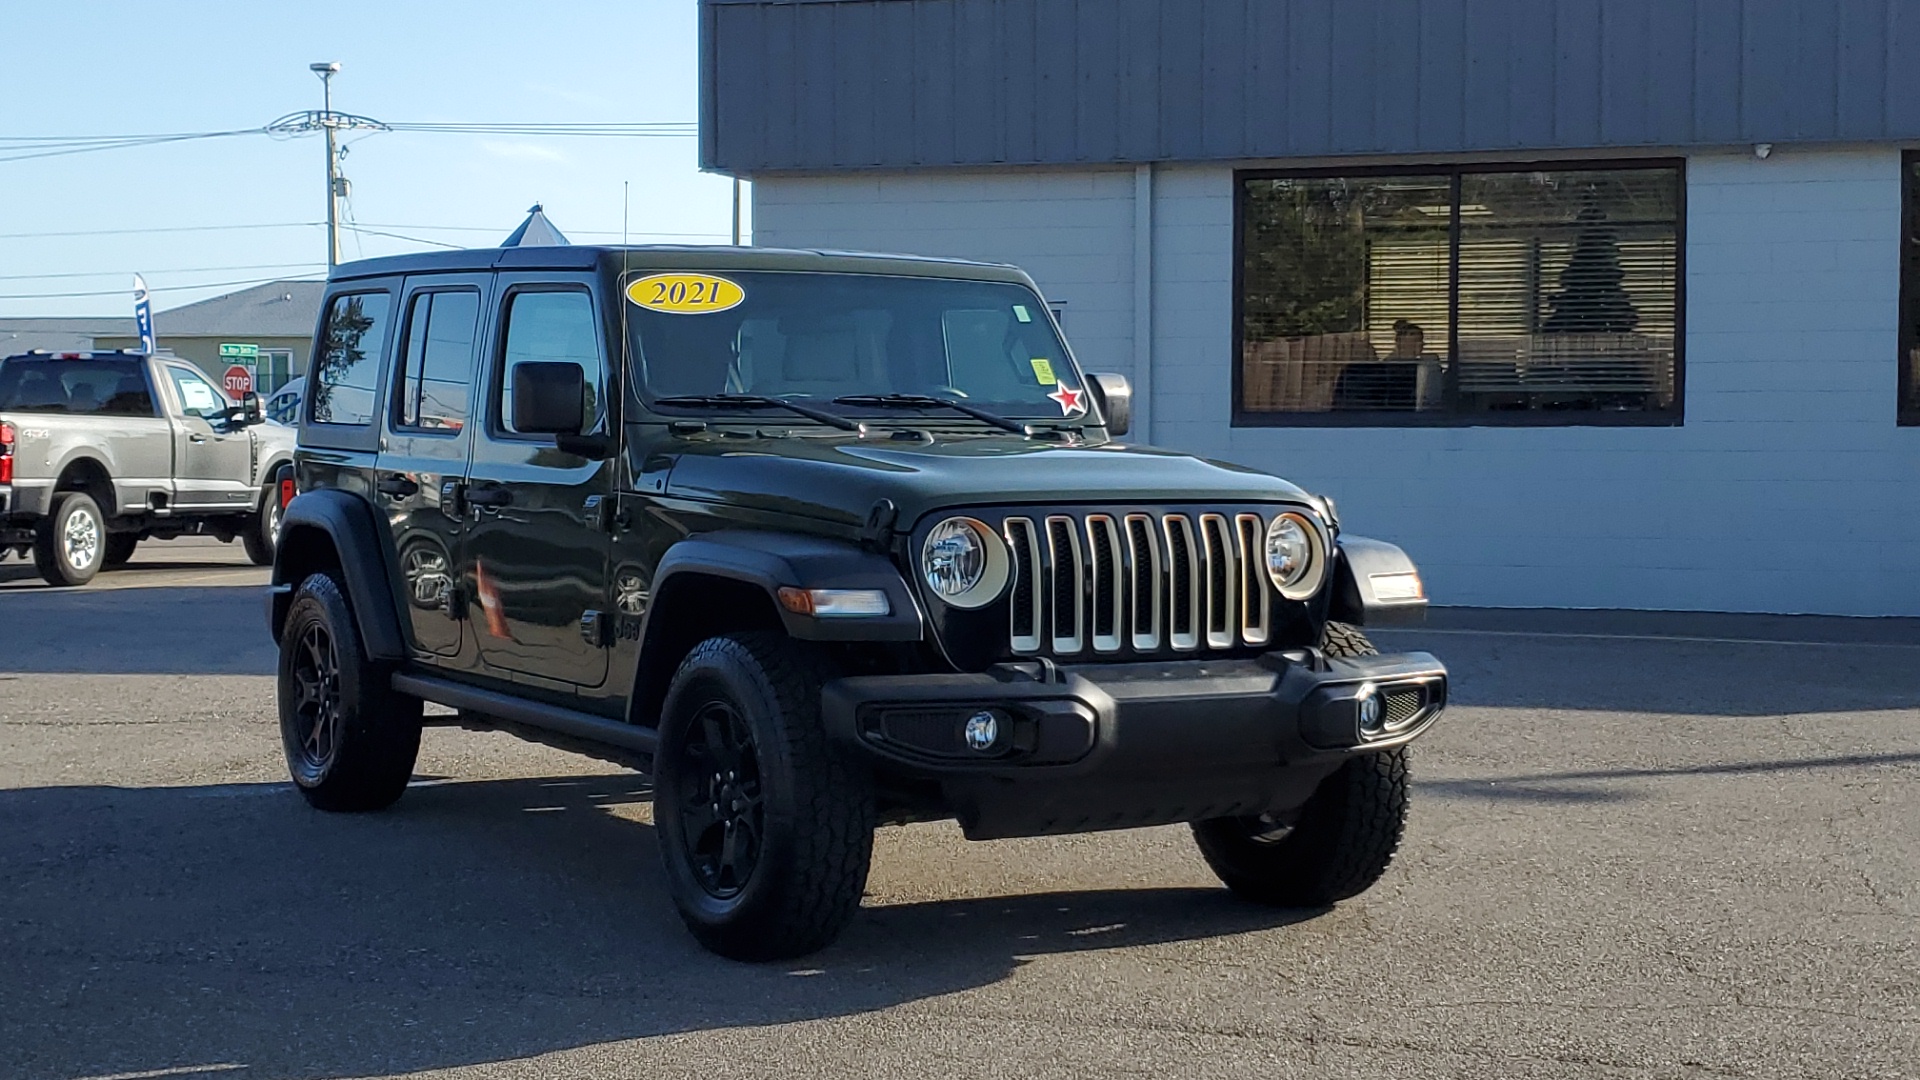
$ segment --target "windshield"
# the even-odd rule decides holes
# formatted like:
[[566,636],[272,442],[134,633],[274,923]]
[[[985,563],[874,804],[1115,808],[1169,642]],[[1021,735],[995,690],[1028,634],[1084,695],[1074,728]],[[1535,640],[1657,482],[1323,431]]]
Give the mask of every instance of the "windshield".
[[81,415],[132,416],[151,417],[156,415],[143,361],[116,359],[44,359],[15,357],[0,363],[0,411]]
[[[637,377],[649,400],[693,395],[746,394],[825,404],[847,396],[910,395],[945,398],[1009,417],[1059,420],[1087,415],[1082,383],[1039,298],[1027,287],[1005,283],[851,274],[728,271],[719,275],[639,272],[629,279],[627,310]],[[872,412],[879,406],[862,403],[834,405],[838,412]]]

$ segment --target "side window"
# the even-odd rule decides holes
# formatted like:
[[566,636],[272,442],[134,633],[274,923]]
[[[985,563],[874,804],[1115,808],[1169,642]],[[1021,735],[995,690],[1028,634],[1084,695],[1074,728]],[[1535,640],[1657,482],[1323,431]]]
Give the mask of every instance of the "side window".
[[388,333],[391,299],[386,293],[345,294],[335,298],[328,309],[318,355],[314,361],[312,406],[309,415],[316,424],[369,425],[374,420],[380,361]]
[[413,297],[407,317],[396,426],[455,435],[467,423],[479,302],[478,292],[472,290],[422,292]]
[[229,406],[221,394],[207,381],[196,374],[181,368],[168,366],[167,370],[175,388],[185,414],[207,420],[222,416]]
[[605,375],[591,294],[583,290],[562,291],[525,291],[510,295],[506,317],[501,386],[497,417],[501,430],[513,434],[512,377],[514,364],[533,361],[578,363],[584,370],[587,396],[588,432],[598,431],[604,417]]

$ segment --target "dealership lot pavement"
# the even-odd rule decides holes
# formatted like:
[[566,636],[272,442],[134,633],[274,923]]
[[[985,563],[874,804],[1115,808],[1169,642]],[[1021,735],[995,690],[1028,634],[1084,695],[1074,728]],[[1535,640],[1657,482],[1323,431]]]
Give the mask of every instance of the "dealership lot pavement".
[[1271,912],[1236,903],[1215,885],[1180,829],[971,845],[948,825],[883,831],[866,908],[840,944],[798,965],[745,968],[701,953],[680,930],[660,883],[644,778],[497,735],[438,729],[427,733],[419,785],[389,814],[336,818],[309,811],[282,779],[260,599],[265,576],[230,546],[182,542],[145,546],[132,567],[77,591],[46,590],[13,560],[0,566],[0,1074],[27,1080],[97,1077],[320,1078],[436,1074],[483,1077],[836,1076],[1284,1077],[1911,1076],[1920,1067],[1920,626],[1842,621],[1441,612],[1427,629],[1377,634],[1382,647],[1431,649],[1456,672],[1455,710],[1419,748],[1417,804],[1401,860],[1373,893],[1330,912]]

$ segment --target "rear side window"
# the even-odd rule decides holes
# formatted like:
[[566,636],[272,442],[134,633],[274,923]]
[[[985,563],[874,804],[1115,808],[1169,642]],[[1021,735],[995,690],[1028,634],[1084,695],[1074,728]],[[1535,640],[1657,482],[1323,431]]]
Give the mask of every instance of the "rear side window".
[[471,290],[423,292],[413,297],[408,315],[399,405],[396,422],[399,427],[449,434],[461,432],[467,422],[479,304],[478,292]]
[[504,365],[498,416],[501,430],[516,434],[512,424],[513,365],[529,361],[572,362],[584,368],[586,391],[587,432],[597,431],[603,416],[605,378],[591,296],[587,291],[524,291],[510,295],[505,334]]
[[380,361],[389,330],[391,299],[387,293],[342,294],[331,301],[323,326],[319,352],[314,364],[313,395],[310,417],[317,424],[370,425],[375,417]]
[[67,360],[17,358],[0,365],[0,411],[86,415],[153,417],[156,412],[143,361],[87,359]]

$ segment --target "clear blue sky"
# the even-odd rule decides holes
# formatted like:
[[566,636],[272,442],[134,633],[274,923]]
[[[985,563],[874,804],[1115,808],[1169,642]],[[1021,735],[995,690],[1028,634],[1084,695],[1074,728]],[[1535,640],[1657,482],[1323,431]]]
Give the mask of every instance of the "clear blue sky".
[[[143,3],[72,0],[8,5],[6,66],[0,68],[0,136],[52,136],[203,131],[256,127],[293,111],[320,108],[321,86],[308,63],[337,59],[334,108],[391,122],[546,123],[688,121],[697,119],[696,4],[691,0],[581,0],[549,4],[425,0]],[[181,286],[324,273],[324,230],[316,226],[50,237],[18,234],[314,222],[325,220],[324,153],[319,135],[281,141],[256,135],[0,163],[0,316],[130,314],[130,274],[143,271],[161,309],[232,290]],[[575,242],[617,241],[622,227],[622,181],[631,181],[631,228],[635,241],[725,242],[731,219],[730,180],[698,172],[695,139],[538,138],[393,132],[353,136],[343,169],[353,185],[352,219],[386,231],[471,246],[497,245],[537,200]],[[425,243],[343,233],[345,258],[426,249]],[[113,295],[16,299],[22,294],[105,291]]]

